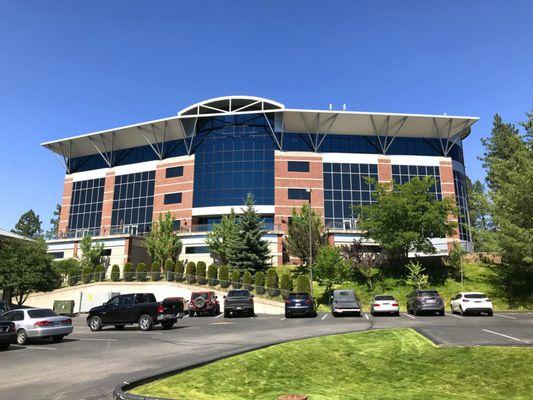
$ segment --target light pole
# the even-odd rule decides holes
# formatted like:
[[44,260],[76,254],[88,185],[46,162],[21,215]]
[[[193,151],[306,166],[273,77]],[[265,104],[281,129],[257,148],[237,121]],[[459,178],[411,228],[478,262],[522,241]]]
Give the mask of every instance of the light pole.
[[313,297],[313,277],[312,264],[313,260],[312,251],[312,224],[311,217],[312,219],[311,206],[311,199],[312,189],[310,188],[306,188],[306,192],[308,193],[308,214],[309,236],[309,267],[310,289],[310,296]]

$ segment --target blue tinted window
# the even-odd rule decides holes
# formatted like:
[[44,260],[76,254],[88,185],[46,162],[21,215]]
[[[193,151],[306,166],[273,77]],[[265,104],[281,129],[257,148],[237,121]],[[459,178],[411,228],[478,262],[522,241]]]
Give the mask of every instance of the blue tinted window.
[[170,167],[166,169],[166,178],[178,177],[183,176],[183,166],[178,166],[176,167]]
[[182,199],[182,193],[168,193],[170,194],[165,194],[164,199],[164,204],[172,204],[181,203]]
[[309,162],[305,161],[288,161],[288,171],[293,172],[309,172]]
[[119,175],[115,177],[114,193],[113,202],[111,224],[111,233],[131,233],[135,234],[149,231],[152,223],[154,187],[155,183],[155,171],[145,171],[146,172]]
[[209,254],[209,248],[206,246],[190,246],[185,248],[185,254]]
[[454,170],[454,179],[456,202],[458,209],[458,221],[459,235],[461,240],[470,242],[472,241],[470,231],[470,222],[468,210],[468,199],[466,186],[465,179],[464,175]]
[[430,166],[402,165],[392,165],[392,174],[393,182],[397,184],[404,184],[415,178],[420,178],[429,177],[434,179],[434,183],[430,190],[435,196],[437,200],[442,200],[442,195],[440,181],[440,170],[438,167]]
[[100,231],[105,178],[100,178],[91,180],[81,181],[74,182],[72,194],[68,228],[69,230],[68,236],[81,236],[87,233],[92,236],[99,235]]
[[289,188],[288,191],[288,199],[295,200],[309,200],[309,193],[306,189],[294,188]]

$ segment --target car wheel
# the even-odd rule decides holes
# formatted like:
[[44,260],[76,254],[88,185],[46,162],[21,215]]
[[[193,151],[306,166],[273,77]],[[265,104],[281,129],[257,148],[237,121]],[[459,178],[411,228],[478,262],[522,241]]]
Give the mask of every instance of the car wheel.
[[100,317],[96,316],[94,316],[90,319],[89,323],[89,327],[91,331],[100,331],[103,327],[103,323]]
[[445,309],[442,309],[439,313],[439,315],[444,317],[445,315]]
[[194,317],[194,311],[189,311],[189,316],[190,318]]
[[160,324],[162,325],[163,329],[168,330],[172,328],[174,324],[174,322],[170,321],[164,321]]
[[412,313],[415,317],[416,316],[418,315],[418,310],[415,308],[413,308]]
[[290,318],[290,313],[286,312],[285,313],[285,318],[288,318],[286,319]]
[[26,344],[28,338],[27,335],[26,331],[23,329],[19,329],[17,333],[17,335],[16,340],[18,345],[22,345]]
[[491,310],[490,309],[487,313],[488,316],[491,317],[493,316],[493,311]]
[[152,329],[153,325],[153,319],[148,315],[142,315],[139,319],[138,324],[141,330],[144,331],[148,331]]
[[224,311],[224,318],[229,318],[230,316],[230,312],[226,311]]
[[53,338],[52,339],[54,343],[58,343],[62,341],[64,337],[64,335],[56,335],[51,337]]
[[362,317],[362,313],[360,312],[358,312],[354,315],[356,315],[356,317]]
[[119,330],[123,330],[125,327],[125,325],[115,325],[115,327],[114,325],[115,329]]
[[459,312],[461,316],[465,315],[465,313],[462,307],[463,306],[460,306],[459,311]]

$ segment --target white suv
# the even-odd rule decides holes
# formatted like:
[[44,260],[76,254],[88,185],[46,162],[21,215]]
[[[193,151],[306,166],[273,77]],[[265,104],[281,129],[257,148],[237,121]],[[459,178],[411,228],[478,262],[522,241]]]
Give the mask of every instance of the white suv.
[[469,313],[476,313],[478,314],[485,313],[489,316],[493,316],[493,307],[492,303],[488,297],[484,293],[476,292],[462,292],[453,297],[450,304],[452,313],[459,313],[462,315]]

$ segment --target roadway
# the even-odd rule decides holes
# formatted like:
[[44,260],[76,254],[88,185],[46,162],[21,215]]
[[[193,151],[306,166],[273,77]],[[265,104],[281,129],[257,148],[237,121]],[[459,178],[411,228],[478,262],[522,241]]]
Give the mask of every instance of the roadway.
[[34,341],[24,346],[11,346],[11,350],[0,352],[0,400],[55,399],[112,399],[112,389],[120,383],[232,354],[284,341],[330,334],[389,328],[413,328],[441,346],[470,346],[487,345],[510,346],[533,346],[533,312],[521,313],[497,313],[492,317],[463,316],[447,314],[443,317],[433,316],[413,316],[402,313],[400,317],[372,317],[369,313],[360,318],[352,317],[333,318],[331,314],[320,314],[315,318],[302,318],[286,319],[282,316],[262,315],[241,318],[207,317],[183,318],[172,330],[166,331],[158,327],[149,332],[141,332],[135,327],[127,327],[122,332],[110,327],[98,332],[91,332],[86,325],[84,316],[74,317],[74,333],[58,344],[45,340]]

